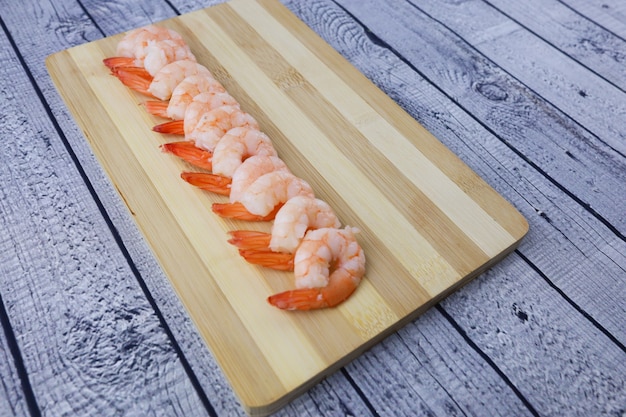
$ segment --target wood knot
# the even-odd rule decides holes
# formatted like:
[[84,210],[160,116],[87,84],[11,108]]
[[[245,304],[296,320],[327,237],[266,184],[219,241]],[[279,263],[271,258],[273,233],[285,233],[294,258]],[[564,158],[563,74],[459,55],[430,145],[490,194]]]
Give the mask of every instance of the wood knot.
[[294,68],[290,67],[284,71],[280,72],[274,79],[275,84],[282,90],[285,91],[295,88],[299,88],[306,83],[306,81],[302,74],[297,71]]
[[501,87],[494,83],[478,83],[474,86],[475,90],[486,98],[493,101],[501,101],[505,100],[508,96],[507,92]]

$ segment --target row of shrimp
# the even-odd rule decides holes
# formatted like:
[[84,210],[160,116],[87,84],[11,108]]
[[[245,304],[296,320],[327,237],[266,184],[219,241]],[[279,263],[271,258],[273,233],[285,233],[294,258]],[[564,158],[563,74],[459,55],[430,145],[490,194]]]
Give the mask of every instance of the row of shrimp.
[[230,231],[228,242],[237,247],[241,256],[250,263],[264,267],[294,272],[296,289],[269,296],[269,303],[283,310],[309,310],[336,306],[350,296],[358,286],[365,272],[365,256],[356,238],[357,228],[348,226],[341,228],[341,223],[329,204],[315,196],[313,189],[306,181],[296,176],[278,156],[271,139],[260,130],[259,123],[241,107],[207,68],[200,64],[180,34],[166,28],[152,25],[129,31],[118,44],[116,56],[105,59],[104,63],[124,85],[150,98],[145,104],[146,110],[153,115],[170,120],[154,126],[153,131],[171,135],[181,135],[181,140],[161,144],[163,151],[180,158],[205,172],[182,172],[183,180],[206,191],[228,196],[228,203],[214,203],[211,210],[222,217],[247,221],[272,221],[270,233],[247,230]]

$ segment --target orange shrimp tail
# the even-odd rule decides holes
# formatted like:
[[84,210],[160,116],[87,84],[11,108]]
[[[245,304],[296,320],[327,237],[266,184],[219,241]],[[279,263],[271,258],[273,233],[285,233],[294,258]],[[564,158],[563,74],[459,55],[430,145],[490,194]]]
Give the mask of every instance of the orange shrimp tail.
[[268,221],[273,220],[277,212],[281,205],[277,205],[268,215],[264,216],[256,215],[249,212],[244,205],[238,202],[233,203],[213,203],[212,208],[213,212],[225,218],[248,221]]
[[167,122],[154,126],[152,130],[160,133],[180,135],[184,135],[184,120],[175,120]]
[[109,68],[109,69],[114,70],[118,68],[122,68],[133,67],[135,59],[131,57],[112,57],[103,59],[103,64]]
[[286,310],[308,310],[334,307],[347,299],[354,291],[357,287],[351,287],[345,291],[336,292],[326,288],[299,289],[287,291],[268,297],[268,302],[275,307]]
[[222,195],[228,196],[230,193],[230,178],[223,177],[218,175],[203,173],[183,172],[181,174],[181,178],[192,185],[207,191]]
[[294,267],[294,255],[292,254],[280,252],[275,252],[268,250],[248,250],[240,249],[239,252],[242,257],[249,263],[281,271],[293,271]]
[[140,68],[130,67],[128,68],[117,68],[113,70],[114,75],[126,86],[140,93],[149,96],[153,94],[148,91],[153,78],[144,70]]
[[241,230],[227,232],[231,237],[227,242],[241,249],[250,250],[268,250],[271,239],[271,235],[264,232]]
[[146,101],[145,104],[146,109],[150,114],[161,117],[165,118],[169,118],[167,111],[169,103],[166,101]]
[[213,153],[209,151],[196,147],[193,142],[187,141],[181,141],[179,142],[173,142],[164,144],[160,147],[164,152],[174,154],[187,162],[197,167],[205,169],[210,171],[212,168],[212,159]]

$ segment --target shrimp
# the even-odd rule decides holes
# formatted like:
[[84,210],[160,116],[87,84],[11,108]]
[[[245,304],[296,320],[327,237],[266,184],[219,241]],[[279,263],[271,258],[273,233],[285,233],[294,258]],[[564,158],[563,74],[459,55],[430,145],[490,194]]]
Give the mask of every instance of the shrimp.
[[147,77],[136,71],[129,68],[118,68],[114,69],[114,73],[124,85],[142,94],[163,100],[167,100],[170,98],[174,88],[187,77],[193,75],[202,75],[214,78],[211,72],[204,66],[192,60],[179,60],[166,65],[162,68],[152,77]]
[[[225,88],[216,80],[212,77],[195,75],[187,77],[176,86],[173,91],[169,101],[146,101],[145,106],[147,111],[154,115],[175,120],[183,120],[186,112],[189,106],[200,93],[226,93]],[[236,101],[234,99],[228,102],[223,101],[223,104],[231,104]]]
[[249,114],[241,110],[239,106],[227,105],[218,107],[203,114],[195,125],[188,127],[185,123],[185,139],[194,142],[197,147],[210,151],[213,151],[218,142],[227,131],[235,127],[249,127],[259,130],[258,122]]
[[213,175],[220,175],[226,178],[230,178],[238,167],[242,164],[243,160],[252,155],[266,155],[275,156],[276,152],[268,136],[258,130],[247,127],[234,127],[221,137],[212,152],[192,145],[187,141],[171,142],[161,146],[164,151],[175,154],[184,160],[198,167],[213,171]]
[[288,172],[282,171],[273,171],[259,177],[247,187],[238,200],[234,199],[231,190],[230,203],[223,204],[214,203],[212,207],[213,212],[223,217],[251,221],[265,221],[273,219],[280,208],[286,201],[298,195],[314,197],[313,189],[306,181]]
[[237,169],[233,174],[232,178],[228,178],[223,176],[205,173],[189,172],[182,173],[181,176],[185,181],[204,190],[209,191],[223,195],[232,196],[233,199],[238,200],[247,187],[262,175],[274,171],[281,171],[290,172],[285,163],[279,158],[275,156],[266,156],[258,155],[246,159]]
[[173,30],[152,25],[129,31],[118,44],[115,57],[107,58],[103,60],[104,64],[112,70],[119,68],[137,67],[145,69],[145,74],[153,76],[160,69],[165,65],[176,60],[187,59],[196,61],[195,57],[181,35]]
[[307,232],[295,255],[294,262],[295,290],[287,291],[268,297],[268,303],[281,309],[292,310],[307,310],[334,307],[347,299],[356,289],[365,274],[365,255],[355,236],[359,232],[358,228],[348,226],[343,229],[333,228],[322,228]]
[[276,214],[270,234],[262,232],[240,230],[229,232],[231,238],[228,242],[238,247],[241,255],[250,263],[281,270],[293,270],[293,255],[307,231],[327,227],[340,228],[340,222],[329,204],[322,200],[305,196],[296,196],[285,203]]
[[244,160],[251,156],[256,155],[277,156],[277,153],[269,137],[265,134],[257,129],[246,127],[234,127],[227,132],[219,141],[213,151],[213,174],[231,177]]
[[153,127],[153,131],[166,134],[189,135],[193,130],[195,126],[197,126],[204,114],[219,107],[228,105],[239,108],[239,104],[235,98],[225,91],[221,92],[213,91],[202,92],[194,96],[188,106],[187,106],[181,119],[163,123]]

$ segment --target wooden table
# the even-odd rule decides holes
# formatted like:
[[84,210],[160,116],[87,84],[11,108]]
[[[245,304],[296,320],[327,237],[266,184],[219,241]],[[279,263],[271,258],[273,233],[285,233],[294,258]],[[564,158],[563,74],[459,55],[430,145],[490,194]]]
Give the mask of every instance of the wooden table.
[[[626,411],[626,92],[626,6],[619,1],[590,2],[582,0],[507,2],[501,0],[453,2],[409,1],[284,1],[286,6],[504,197],[527,219],[531,230],[514,253],[286,405],[276,415],[507,415],[624,415]],[[1,192],[0,207],[0,347],[0,415],[181,415],[246,415],[244,411],[125,206],[52,83],[44,64],[47,55],[140,26],[215,5],[212,1],[20,2],[1,1],[0,69]]]

